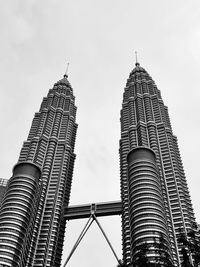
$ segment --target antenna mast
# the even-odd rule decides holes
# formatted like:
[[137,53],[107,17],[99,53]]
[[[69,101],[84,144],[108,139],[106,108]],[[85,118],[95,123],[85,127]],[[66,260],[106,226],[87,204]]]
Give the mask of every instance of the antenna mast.
[[66,71],[64,75],[64,77],[68,77],[68,76],[69,62],[68,64],[67,62],[67,66]]

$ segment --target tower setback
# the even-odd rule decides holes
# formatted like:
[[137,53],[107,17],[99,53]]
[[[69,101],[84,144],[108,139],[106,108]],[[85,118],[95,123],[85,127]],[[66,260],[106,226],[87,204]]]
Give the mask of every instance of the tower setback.
[[[122,217],[122,230],[123,258],[125,263],[128,264],[137,260],[137,248],[143,241],[149,244],[160,235],[168,245],[168,252],[175,266],[180,265],[180,248],[177,239],[181,229],[184,233],[191,229],[195,220],[185,176],[177,142],[177,137],[173,134],[167,108],[164,104],[160,92],[152,79],[145,69],[141,67],[138,62],[129,77],[124,91],[121,113],[120,163],[121,177]],[[145,156],[151,153],[146,151],[142,157],[138,156],[137,160],[131,160],[132,154],[135,148],[138,148],[137,155],[139,152],[139,148],[144,150],[151,149],[155,155],[155,159]],[[163,208],[164,213],[160,212]]]

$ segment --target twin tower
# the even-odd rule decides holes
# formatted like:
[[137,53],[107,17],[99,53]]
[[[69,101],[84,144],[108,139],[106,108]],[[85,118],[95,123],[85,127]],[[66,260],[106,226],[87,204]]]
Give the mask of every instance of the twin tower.
[[[162,246],[170,262],[175,266],[180,266],[180,245],[177,240],[180,229],[186,234],[191,228],[195,220],[188,189],[177,142],[177,138],[173,134],[168,113],[168,109],[164,104],[159,90],[146,70],[138,62],[130,74],[123,95],[121,114],[120,164],[121,180],[121,199],[122,235],[123,265],[132,267],[138,259],[141,245],[146,243],[150,248],[147,255],[149,262],[154,262],[156,257],[156,249],[155,244],[162,239]],[[35,113],[30,131],[27,140],[23,143],[18,162],[13,169],[13,175],[10,179],[0,209],[0,266],[25,267],[60,267],[65,229],[67,208],[69,203],[74,162],[75,158],[74,149],[77,128],[75,98],[66,74],[64,78],[57,82],[43,99],[39,112]]]

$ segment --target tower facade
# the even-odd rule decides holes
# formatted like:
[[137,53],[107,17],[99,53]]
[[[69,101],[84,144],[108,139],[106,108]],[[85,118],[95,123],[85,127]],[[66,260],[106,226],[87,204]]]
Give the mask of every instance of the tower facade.
[[161,236],[168,249],[168,253],[175,266],[179,266],[180,258],[179,254],[180,250],[177,240],[180,229],[186,233],[190,230],[195,220],[185,176],[176,137],[173,133],[167,109],[162,100],[160,91],[146,70],[138,63],[130,74],[124,91],[121,113],[120,165],[121,175],[122,219],[122,230],[123,258],[125,263],[129,264],[137,259],[137,254],[139,245],[145,242],[150,244]]
[[0,204],[1,206],[1,202],[4,195],[8,180],[6,179],[0,178]]
[[24,143],[20,153],[18,163],[13,170],[13,175],[9,181],[5,195],[3,199],[0,211],[0,266],[32,266],[36,267],[53,266],[60,266],[65,227],[65,221],[62,207],[68,205],[70,194],[73,169],[75,157],[74,149],[77,126],[75,121],[76,117],[76,110],[75,101],[72,88],[67,78],[64,74],[64,78],[58,81],[43,100],[39,111],[35,114],[29,134],[27,139]]

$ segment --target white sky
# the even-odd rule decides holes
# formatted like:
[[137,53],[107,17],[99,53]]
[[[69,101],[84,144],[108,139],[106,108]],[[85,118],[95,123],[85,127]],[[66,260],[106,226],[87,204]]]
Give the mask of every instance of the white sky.
[[[9,0],[0,2],[0,88],[1,92],[0,105],[0,119],[1,131],[0,146],[1,150],[0,171],[0,177],[7,178],[11,176],[12,167],[17,161],[22,143],[27,137],[34,114],[38,110],[43,97],[57,80],[61,79],[65,71],[67,62],[70,61],[69,80],[73,86],[78,108],[77,121],[79,125],[76,143],[76,158],[71,199],[71,204],[86,203],[119,199],[119,165],[118,146],[120,135],[119,120],[123,90],[130,71],[135,67],[134,50],[138,51],[140,64],[148,71],[161,91],[164,102],[168,106],[174,134],[178,136],[180,150],[197,219],[200,223],[200,204],[199,197],[200,177],[199,173],[200,129],[199,119],[200,109],[199,101],[200,91],[199,87],[200,61],[200,0],[150,0],[106,0],[62,0],[58,1],[52,0],[35,1],[31,0]],[[116,266],[116,261],[96,226],[93,225],[68,264],[69,267],[85,266],[89,267]],[[121,250],[120,219],[113,217],[100,220],[119,256]],[[67,224],[66,240],[64,260],[86,221],[76,222]]]

